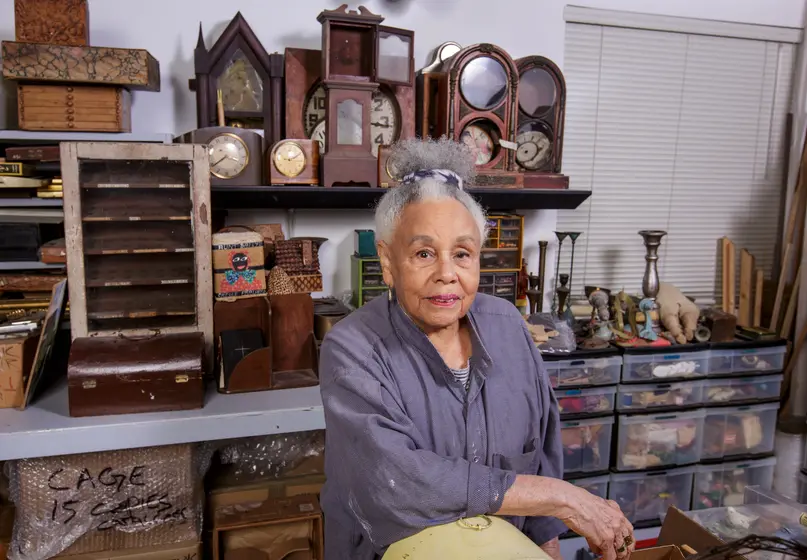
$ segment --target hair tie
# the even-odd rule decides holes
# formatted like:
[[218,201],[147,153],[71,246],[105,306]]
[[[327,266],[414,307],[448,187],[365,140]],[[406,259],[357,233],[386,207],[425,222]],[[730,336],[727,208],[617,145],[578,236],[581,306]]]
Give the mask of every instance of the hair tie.
[[419,182],[425,179],[431,179],[446,184],[451,185],[463,191],[463,182],[461,177],[456,173],[450,170],[442,169],[435,169],[433,170],[422,170],[407,174],[402,180],[402,184],[409,184]]

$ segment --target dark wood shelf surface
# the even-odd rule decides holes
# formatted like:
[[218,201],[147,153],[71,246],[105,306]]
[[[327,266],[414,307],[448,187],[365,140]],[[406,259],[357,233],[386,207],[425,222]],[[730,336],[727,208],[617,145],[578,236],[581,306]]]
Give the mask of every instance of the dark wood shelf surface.
[[165,254],[131,255],[114,255],[88,256],[85,260],[86,287],[160,286],[167,285],[194,284],[194,257],[193,253],[175,254]]
[[114,221],[187,221],[191,219],[192,208],[189,194],[185,191],[178,189],[155,189],[151,196],[145,197],[135,189],[85,189],[82,193],[82,210],[84,222]]
[[88,297],[87,317],[92,320],[115,319],[123,318],[130,319],[136,319],[153,317],[190,316],[195,315],[195,291],[192,285],[161,287],[101,288],[95,288],[92,298]]
[[99,222],[89,222],[84,225],[84,255],[95,255],[134,254],[155,253],[175,253],[194,252],[190,222],[141,222],[135,221],[119,223]]
[[[387,190],[382,188],[358,187],[279,186],[212,186],[213,207],[220,209],[251,209],[255,208],[304,209],[372,209]],[[563,189],[515,189],[493,188],[469,188],[468,190],[487,210],[575,209],[589,197],[592,192]]]

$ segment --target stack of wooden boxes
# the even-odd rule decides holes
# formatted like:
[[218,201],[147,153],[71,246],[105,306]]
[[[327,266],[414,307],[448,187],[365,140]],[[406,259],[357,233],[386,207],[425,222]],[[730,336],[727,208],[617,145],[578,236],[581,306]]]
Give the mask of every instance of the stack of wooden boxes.
[[4,79],[17,81],[18,117],[19,128],[23,130],[105,132],[129,132],[131,128],[131,90],[160,91],[159,63],[145,50],[89,46],[89,13],[87,0],[15,0],[15,41],[2,41],[3,75]]

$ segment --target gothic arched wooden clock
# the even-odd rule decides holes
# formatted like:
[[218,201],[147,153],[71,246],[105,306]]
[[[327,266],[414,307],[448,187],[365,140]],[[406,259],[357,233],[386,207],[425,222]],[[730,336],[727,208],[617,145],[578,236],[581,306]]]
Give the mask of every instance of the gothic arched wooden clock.
[[518,166],[525,173],[524,186],[538,188],[568,188],[568,177],[561,175],[561,167],[566,94],[565,80],[559,68],[549,59],[539,56],[530,56],[516,60],[519,73],[518,104],[518,126],[516,136],[517,149],[515,159]]
[[[279,54],[268,54],[243,16],[238,12],[209,51],[205,45],[200,24],[198,41],[194,53],[195,80],[191,80],[191,89],[196,91],[197,105],[197,127],[204,128],[221,125],[263,130],[266,145],[272,145],[283,138],[282,106],[283,86],[283,56]],[[217,116],[217,98],[220,90],[225,123],[219,123]]]

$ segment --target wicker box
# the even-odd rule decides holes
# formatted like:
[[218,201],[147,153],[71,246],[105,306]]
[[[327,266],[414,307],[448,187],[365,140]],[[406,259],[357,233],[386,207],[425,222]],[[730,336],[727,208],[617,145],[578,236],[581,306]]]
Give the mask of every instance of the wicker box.
[[250,230],[241,232],[220,232],[213,235],[214,294],[217,301],[230,301],[240,298],[264,296],[267,294],[265,269],[264,240],[260,233]]
[[319,248],[326,239],[309,237],[304,238],[300,237],[287,240],[276,240],[276,265],[284,270],[291,280],[293,293],[307,293],[322,291],[322,278],[318,256]]

